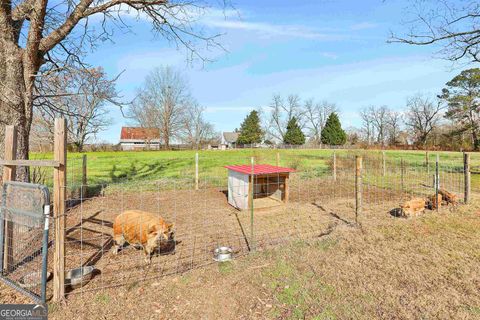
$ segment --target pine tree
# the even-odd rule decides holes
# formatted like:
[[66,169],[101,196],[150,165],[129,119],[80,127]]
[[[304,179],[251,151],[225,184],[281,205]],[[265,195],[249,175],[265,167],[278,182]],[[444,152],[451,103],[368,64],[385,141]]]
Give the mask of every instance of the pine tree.
[[264,134],[260,126],[260,119],[257,111],[254,110],[246,117],[241,125],[240,132],[237,142],[239,144],[252,144],[261,142]]
[[286,132],[284,136],[284,142],[285,144],[296,145],[301,145],[305,143],[305,136],[302,131],[295,117],[292,117],[288,123]]
[[342,129],[340,121],[337,114],[333,112],[329,116],[323,129],[321,133],[321,140],[323,144],[332,145],[344,145],[347,140],[347,136],[346,132]]
[[445,117],[455,122],[456,123],[458,132],[467,132],[470,134],[474,149],[476,151],[480,150],[480,125],[478,120],[480,116],[479,100],[480,96],[480,68],[474,68],[463,71],[446,84],[446,88],[442,90],[441,98],[448,103],[448,108]]

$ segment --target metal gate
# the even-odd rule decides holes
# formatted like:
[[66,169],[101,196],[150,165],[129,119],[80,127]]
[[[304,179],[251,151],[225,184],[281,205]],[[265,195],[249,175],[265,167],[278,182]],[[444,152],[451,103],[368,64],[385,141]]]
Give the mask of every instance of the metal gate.
[[20,292],[28,296],[37,302],[45,302],[46,298],[47,266],[48,238],[50,202],[49,190],[46,186],[19,182],[4,182],[0,210],[0,280]]

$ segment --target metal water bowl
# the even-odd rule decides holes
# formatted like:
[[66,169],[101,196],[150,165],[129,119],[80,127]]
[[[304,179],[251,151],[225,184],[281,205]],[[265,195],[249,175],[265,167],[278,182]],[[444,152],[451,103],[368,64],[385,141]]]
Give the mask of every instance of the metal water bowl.
[[[19,283],[19,285],[23,288],[33,288],[37,286],[42,284],[42,276],[41,272],[32,272],[27,274],[26,274],[20,278]],[[52,274],[51,272],[47,272],[47,278],[46,276],[47,281],[51,278]]]
[[84,285],[90,281],[92,279],[95,268],[94,266],[86,266],[84,267],[76,268],[69,271],[65,274],[65,284],[66,286],[70,286],[72,288],[77,288]]
[[233,258],[233,251],[230,247],[222,246],[220,247],[219,247],[214,250],[214,257],[213,259],[218,262],[222,262],[231,261]]

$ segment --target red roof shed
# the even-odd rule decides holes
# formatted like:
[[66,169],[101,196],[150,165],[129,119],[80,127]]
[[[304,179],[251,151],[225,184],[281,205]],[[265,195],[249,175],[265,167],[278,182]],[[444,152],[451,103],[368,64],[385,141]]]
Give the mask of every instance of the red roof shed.
[[[290,173],[295,172],[295,170],[291,168],[282,167],[265,164],[260,164],[258,165],[254,165],[253,168],[253,174],[256,175],[270,174],[285,173]],[[225,166],[225,169],[226,168],[233,171],[245,174],[252,174],[252,166],[250,165],[231,165],[229,166]]]
[[233,206],[242,210],[250,208],[252,204],[256,208],[264,208],[279,205],[288,202],[289,192],[289,174],[296,171],[290,168],[276,166],[265,164],[253,165],[253,174],[251,165],[233,165],[225,166],[228,170],[228,202]]
[[146,141],[158,139],[160,138],[160,130],[157,128],[150,128],[130,127],[122,127],[120,140],[144,140]]

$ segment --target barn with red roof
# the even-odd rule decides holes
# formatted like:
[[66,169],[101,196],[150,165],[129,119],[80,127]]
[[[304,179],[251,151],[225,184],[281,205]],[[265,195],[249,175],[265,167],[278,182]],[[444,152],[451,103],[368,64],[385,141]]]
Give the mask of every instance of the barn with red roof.
[[143,150],[147,149],[154,150],[160,150],[160,130],[157,128],[126,127],[122,127],[121,132],[120,143],[121,149],[126,151],[133,150]]

